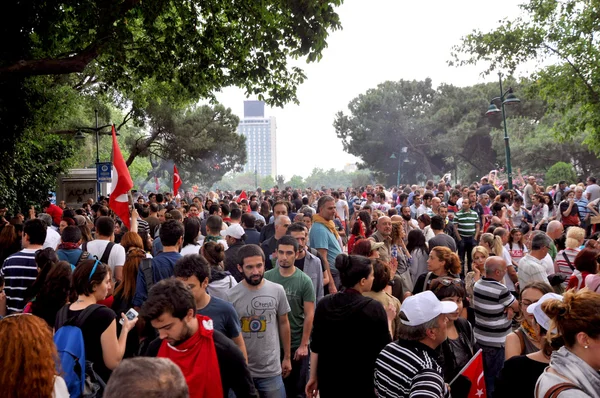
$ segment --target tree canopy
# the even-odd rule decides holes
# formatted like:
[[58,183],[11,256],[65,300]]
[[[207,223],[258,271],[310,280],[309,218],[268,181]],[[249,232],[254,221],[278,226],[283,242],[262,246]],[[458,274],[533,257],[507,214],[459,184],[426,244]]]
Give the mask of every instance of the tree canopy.
[[549,110],[559,115],[550,127],[549,131],[561,139],[579,138],[583,137],[583,143],[596,153],[600,154],[600,53],[598,13],[598,5],[594,2],[542,0],[531,0],[521,6],[523,15],[513,20],[502,20],[497,28],[487,32],[476,30],[464,37],[459,45],[455,46],[450,64],[459,66],[483,61],[489,64],[484,73],[502,69],[514,72],[519,65],[529,61],[535,61],[539,65],[549,65],[540,67],[532,76],[533,84],[528,88],[535,92],[547,105]]
[[[5,167],[0,168],[0,194],[12,208],[16,203],[16,188],[27,181],[17,161],[35,168],[28,173],[42,172],[21,148],[32,142],[36,147],[47,139],[68,146],[74,145],[67,136],[75,133],[75,126],[91,125],[89,118],[81,115],[93,115],[93,108],[100,108],[101,118],[124,128],[127,124],[149,130],[157,108],[166,104],[172,108],[182,110],[204,98],[213,98],[214,93],[225,87],[236,86],[243,88],[248,96],[255,96],[271,105],[281,106],[296,99],[296,90],[306,77],[302,69],[290,64],[290,60],[319,61],[330,31],[342,28],[335,8],[342,0],[283,2],[269,0],[254,2],[235,0],[226,3],[214,0],[171,1],[157,0],[79,1],[63,0],[51,2],[17,2],[6,8],[0,32],[3,38],[0,51],[0,146],[6,154]],[[68,168],[68,150],[46,152],[46,163],[56,165],[56,175]],[[39,191],[36,196],[42,196],[55,185],[48,179],[42,184],[34,185]],[[110,119],[109,107],[121,111],[119,120]],[[136,159],[138,146],[133,146],[124,152]],[[57,132],[65,134],[52,138],[42,137]]]
[[[435,89],[429,79],[421,81],[384,82],[349,102],[349,113],[338,112],[334,122],[337,135],[343,142],[345,150],[362,159],[361,167],[369,167],[390,185],[395,185],[398,168],[401,172],[401,183],[411,183],[458,172],[460,180],[471,182],[489,174],[489,170],[505,168],[504,136],[501,115],[488,118],[485,114],[491,99],[499,95],[498,83],[480,84],[461,88],[443,83]],[[562,161],[574,164],[578,175],[583,176],[600,166],[600,161],[594,153],[581,144],[582,134],[558,140],[549,132],[561,115],[540,98],[539,93],[530,87],[537,83],[529,79],[516,80],[510,77],[505,80],[506,85],[512,87],[521,100],[520,104],[506,108],[513,168],[522,168],[525,172],[544,174],[552,164]],[[406,152],[400,151],[403,146],[407,148]]]

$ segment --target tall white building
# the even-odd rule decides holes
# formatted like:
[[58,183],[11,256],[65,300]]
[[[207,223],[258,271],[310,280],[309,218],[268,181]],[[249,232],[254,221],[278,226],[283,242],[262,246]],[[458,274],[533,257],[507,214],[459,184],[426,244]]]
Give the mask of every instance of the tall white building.
[[247,162],[244,166],[244,172],[255,172],[262,177],[270,175],[276,179],[277,171],[276,140],[276,121],[275,117],[264,117],[264,110],[265,104],[261,101],[244,101],[244,118],[240,121],[237,132],[246,137]]

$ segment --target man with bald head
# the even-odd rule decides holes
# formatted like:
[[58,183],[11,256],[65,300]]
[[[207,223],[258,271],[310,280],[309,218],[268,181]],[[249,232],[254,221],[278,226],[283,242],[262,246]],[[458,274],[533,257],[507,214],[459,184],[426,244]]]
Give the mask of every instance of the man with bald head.
[[552,241],[551,247],[549,253],[550,256],[553,262],[556,260],[557,251],[558,251],[554,242],[560,239],[564,231],[564,227],[562,223],[556,220],[553,220],[548,223],[546,234]]
[[391,258],[391,243],[392,222],[390,218],[386,216],[378,218],[377,225],[377,231],[370,236],[369,239],[375,242],[383,242],[384,246],[380,247],[378,250],[381,260],[385,262],[390,262]]
[[506,337],[511,331],[511,322],[515,312],[518,311],[518,301],[501,282],[506,274],[507,270],[507,263],[502,257],[492,256],[487,259],[484,266],[486,275],[474,284],[474,301],[473,306],[475,314],[475,321],[474,334],[483,352],[484,370],[487,394],[488,398],[493,396],[495,378],[503,367],[505,356],[505,348]]

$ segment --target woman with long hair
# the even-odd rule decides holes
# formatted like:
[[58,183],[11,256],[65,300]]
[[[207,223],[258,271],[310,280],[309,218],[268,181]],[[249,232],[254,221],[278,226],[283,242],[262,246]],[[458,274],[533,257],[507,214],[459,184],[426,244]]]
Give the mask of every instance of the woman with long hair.
[[540,230],[545,232],[548,224],[550,215],[549,211],[549,207],[546,203],[543,196],[540,194],[536,194],[532,196],[532,208],[531,213],[533,220],[534,230]]
[[520,314],[518,320],[520,324],[519,328],[515,331],[509,334],[506,339],[505,350],[505,361],[517,355],[526,355],[538,351],[540,347],[539,339],[533,326],[533,316],[527,312],[528,306],[539,301],[542,296],[553,291],[549,284],[541,282],[533,282],[522,288],[519,295]]
[[[461,317],[463,310],[463,304],[466,297],[466,292],[460,278],[442,277],[433,280],[431,283],[431,290],[440,301],[449,301],[457,304],[457,309],[454,313],[446,314],[447,320],[446,326],[447,330],[447,338],[437,349],[441,354],[438,361],[444,372],[444,379],[446,383],[450,383],[459,373],[461,370],[469,361],[475,353],[475,339],[472,327],[468,320]],[[453,397],[459,398],[468,396],[453,389]]]
[[586,287],[586,279],[588,275],[593,275],[598,273],[600,262],[600,250],[586,247],[577,254],[573,264],[576,269],[568,280],[567,289],[573,289],[578,290]]
[[[114,297],[111,307],[116,314],[125,313],[131,308],[133,308],[133,300],[136,290],[137,282],[137,278],[141,262],[148,257],[145,251],[136,245],[129,246],[126,255],[126,259],[123,268],[123,280],[118,285],[114,291],[113,297]],[[139,328],[134,328],[128,333],[125,352],[123,358],[129,358],[135,356],[139,350],[140,340]],[[117,333],[120,333],[122,327],[119,323],[117,326]],[[128,234],[132,232],[128,232],[124,236]]]
[[[326,296],[319,301],[315,311],[312,334],[311,349],[310,378],[306,387],[306,396],[313,398],[319,393],[321,398],[338,397],[357,397],[366,398],[375,397],[373,378],[374,366],[377,355],[391,340],[388,324],[388,316],[381,303],[362,295],[371,290],[374,276],[372,262],[366,257],[341,254],[336,257],[335,266],[339,272],[343,289],[338,293]],[[339,374],[344,374],[344,383],[339,382]],[[355,343],[361,340],[361,344]]]
[[200,236],[201,224],[200,220],[196,217],[188,217],[183,220],[184,229],[184,233],[182,247],[180,254],[183,256],[190,254],[199,254],[201,245],[198,241]]
[[2,359],[0,363],[0,395],[13,398],[47,397],[58,398],[69,398],[69,393],[65,381],[57,373],[58,356],[53,339],[52,331],[42,319],[36,316],[28,314],[16,314],[3,318],[0,322],[0,347],[2,347]]
[[[537,382],[534,397],[541,398],[550,396],[597,397],[600,390],[600,337],[600,295],[584,289],[579,291],[570,290],[565,293],[562,300],[554,299],[547,300],[541,305],[541,309],[551,319],[550,330],[556,328],[556,333],[550,332],[550,338],[555,335],[561,336],[564,341],[564,346],[557,351],[553,352],[550,359],[550,366],[544,370]],[[564,393],[553,395],[551,392],[556,390],[562,384]]]
[[211,270],[207,291],[211,295],[226,300],[226,292],[237,284],[242,278],[241,274],[239,275],[240,279],[239,280],[230,273],[224,269],[225,250],[223,244],[212,241],[209,241],[204,244],[201,249],[201,255],[206,259],[210,266]]
[[523,234],[520,228],[513,228],[510,232],[508,239],[508,242],[505,246],[509,253],[513,264],[518,266],[520,259],[524,257],[528,252],[528,250],[524,243]]
[[[540,376],[548,366],[552,353],[563,346],[563,339],[559,336],[549,333],[551,329],[550,319],[542,312],[541,306],[544,302],[550,299],[555,299],[562,300],[562,296],[552,293],[545,294],[535,303],[528,305],[526,311],[528,315],[532,316],[532,328],[537,340],[539,349],[528,354],[518,355],[506,360],[502,369],[495,383],[495,396],[500,397],[527,398],[534,396],[536,383]],[[517,379],[518,385],[514,386]]]
[[266,200],[265,200],[261,202],[260,207],[259,214],[263,216],[266,222],[268,222],[271,216],[271,207],[270,203]]
[[407,251],[410,255],[410,264],[409,269],[412,281],[416,281],[419,276],[427,272],[427,264],[429,255],[429,251],[426,242],[426,238],[423,231],[417,229],[409,231],[406,246]]
[[426,290],[430,290],[431,281],[437,278],[447,276],[455,278],[458,278],[461,267],[460,260],[457,254],[447,247],[437,246],[431,250],[427,263],[427,272],[419,276],[414,285],[414,288],[412,294],[414,295]]
[[372,232],[371,224],[372,224],[371,216],[368,211],[362,210],[358,212],[357,219],[357,220],[361,220],[363,223],[365,228],[364,237],[368,238],[371,236]]
[[421,214],[417,219],[418,224],[420,229],[423,233],[425,237],[426,242],[427,242],[436,235],[434,233],[430,226],[431,222],[431,220],[430,216],[426,214]]
[[[388,265],[379,259],[375,259],[372,261],[374,278],[370,292],[364,292],[363,295],[378,301],[382,304],[384,308],[393,307],[395,316],[388,318],[390,329],[390,334],[394,340],[396,338],[400,321],[397,315],[400,312],[401,304],[400,300],[389,293],[385,291],[385,289],[393,278],[393,275]],[[390,314],[388,311],[388,317]]]
[[[26,289],[25,296],[25,301],[28,302],[35,298],[40,291],[43,285],[46,283],[48,274],[55,264],[58,263],[59,259],[54,249],[50,248],[46,248],[36,252],[35,259],[38,270],[38,274],[33,284]],[[30,304],[27,304],[24,310],[26,313],[30,312],[31,308]]]
[[21,250],[21,240],[18,233],[17,229],[19,225],[22,232],[22,225],[20,224],[15,225],[11,224],[5,224],[0,232],[0,264],[2,264],[7,257]]
[[359,240],[366,237],[365,232],[366,230],[364,224],[361,219],[356,219],[352,227],[351,234],[348,240],[348,252],[352,254],[355,243]]
[[485,275],[484,265],[486,260],[489,256],[488,250],[482,246],[477,246],[472,249],[473,270],[467,273],[464,279],[466,295],[468,301],[467,312],[467,318],[472,325],[475,323],[475,314],[472,306],[474,302],[474,284]]
[[503,252],[502,237],[498,236],[491,233],[483,233],[480,238],[479,245],[487,249],[490,255],[496,256],[503,257]]
[[71,265],[65,261],[60,261],[53,265],[46,277],[45,282],[42,286],[39,292],[31,303],[30,309],[32,314],[41,318],[47,323],[50,328],[54,328],[55,321],[57,312],[68,302],[76,300],[71,289],[71,280],[72,274]]
[[77,266],[72,277],[72,286],[77,295],[77,299],[72,303],[64,307],[58,312],[55,325],[56,330],[63,326],[60,320],[75,319],[89,307],[94,306],[81,327],[85,348],[86,361],[92,362],[96,373],[105,383],[108,379],[112,370],[118,366],[124,355],[128,333],[135,325],[137,317],[132,320],[127,319],[124,312],[119,315],[123,321],[122,330],[117,339],[116,315],[113,310],[105,306],[96,303],[106,298],[111,282],[109,266],[97,260],[86,260]]

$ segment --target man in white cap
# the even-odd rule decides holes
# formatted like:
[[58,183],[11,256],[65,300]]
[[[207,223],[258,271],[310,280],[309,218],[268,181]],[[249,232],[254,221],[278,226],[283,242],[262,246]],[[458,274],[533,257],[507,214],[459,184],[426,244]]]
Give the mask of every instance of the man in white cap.
[[224,230],[222,230],[220,234],[224,237],[228,247],[225,251],[225,260],[224,258],[225,271],[229,271],[238,283],[243,279],[243,276],[236,267],[239,263],[238,252],[245,244],[245,232],[243,228],[240,224],[232,224]]
[[426,291],[407,298],[403,304],[399,315],[401,323],[399,331],[400,338],[396,341],[389,344],[382,350],[376,361],[374,378],[377,395],[381,398],[396,398],[414,396],[449,397],[450,393],[448,388],[443,379],[443,371],[436,361],[437,355],[435,350],[447,337],[447,321],[446,314],[453,313],[458,309],[456,303],[447,301],[439,301],[433,292]]

